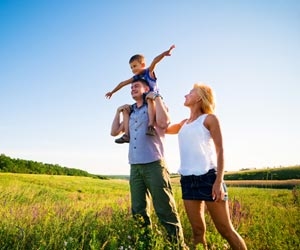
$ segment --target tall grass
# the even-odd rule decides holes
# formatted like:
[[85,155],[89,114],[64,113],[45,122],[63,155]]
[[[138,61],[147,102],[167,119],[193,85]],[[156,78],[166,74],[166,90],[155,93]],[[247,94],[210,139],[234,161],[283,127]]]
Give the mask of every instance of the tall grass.
[[[128,180],[104,180],[82,177],[12,174],[0,174],[0,249],[10,250],[15,249],[43,249],[47,250],[66,249],[152,249],[176,249],[171,245],[166,243],[166,235],[164,228],[160,226],[154,213],[152,213],[153,229],[149,230],[140,226],[140,221],[132,219],[130,208],[130,197]],[[299,189],[291,190],[229,187],[230,204],[230,210],[234,226],[244,238],[249,248],[262,250],[275,249],[300,249]],[[192,246],[192,232],[183,206],[179,184],[175,181],[173,185],[175,198],[182,223],[187,244]],[[207,229],[207,237],[210,249],[229,249],[227,242],[218,234],[209,216],[206,213]]]

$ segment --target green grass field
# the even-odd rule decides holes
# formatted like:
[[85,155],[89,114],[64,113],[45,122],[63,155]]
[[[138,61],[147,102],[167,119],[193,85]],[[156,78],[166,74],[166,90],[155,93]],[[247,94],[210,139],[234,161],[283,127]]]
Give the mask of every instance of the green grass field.
[[[51,250],[72,249],[146,249],[143,231],[138,222],[131,219],[129,185],[127,180],[104,180],[88,177],[59,176],[0,173],[0,249],[6,250],[21,249],[47,249]],[[249,249],[273,250],[300,249],[300,200],[300,187],[291,190],[236,187],[229,187],[230,208],[233,224],[240,234],[244,237]],[[192,235],[190,226],[184,211],[178,179],[172,179],[174,191],[178,209],[181,219],[187,244],[192,245]],[[207,214],[207,237],[210,249],[229,249],[227,244],[216,231],[210,218]],[[164,230],[158,222],[154,212],[152,213],[153,227],[153,232],[151,240],[152,249],[164,249],[166,236]]]

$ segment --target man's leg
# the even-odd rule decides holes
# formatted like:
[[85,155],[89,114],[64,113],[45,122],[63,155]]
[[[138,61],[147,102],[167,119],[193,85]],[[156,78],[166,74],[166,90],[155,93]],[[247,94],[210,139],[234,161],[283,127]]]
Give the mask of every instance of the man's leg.
[[182,244],[184,243],[184,240],[182,228],[176,206],[170,182],[168,170],[167,170],[163,161],[157,161],[152,163],[144,165],[144,170],[146,182],[147,187],[150,191],[153,201],[153,205],[157,215],[160,221],[167,231],[169,236]]
[[131,205],[132,213],[134,217],[142,216],[143,220],[143,224],[146,226],[151,224],[149,208],[149,192],[147,189],[140,171],[143,166],[135,164],[131,165],[130,176],[130,181],[131,201]]

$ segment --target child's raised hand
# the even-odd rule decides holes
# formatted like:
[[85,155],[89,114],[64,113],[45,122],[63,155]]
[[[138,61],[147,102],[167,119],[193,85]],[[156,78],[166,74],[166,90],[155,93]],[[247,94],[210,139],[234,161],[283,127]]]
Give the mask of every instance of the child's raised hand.
[[172,55],[171,54],[171,52],[175,47],[175,45],[172,45],[167,52],[168,52],[167,55],[168,56]]
[[113,94],[112,92],[109,92],[105,94],[105,97],[108,99],[110,99]]

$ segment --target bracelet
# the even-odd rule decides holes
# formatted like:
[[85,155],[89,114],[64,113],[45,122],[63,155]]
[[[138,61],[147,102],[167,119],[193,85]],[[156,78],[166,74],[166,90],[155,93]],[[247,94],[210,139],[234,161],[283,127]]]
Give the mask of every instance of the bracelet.
[[154,101],[157,97],[160,97],[162,100],[162,96],[160,94],[156,93],[153,98]]

